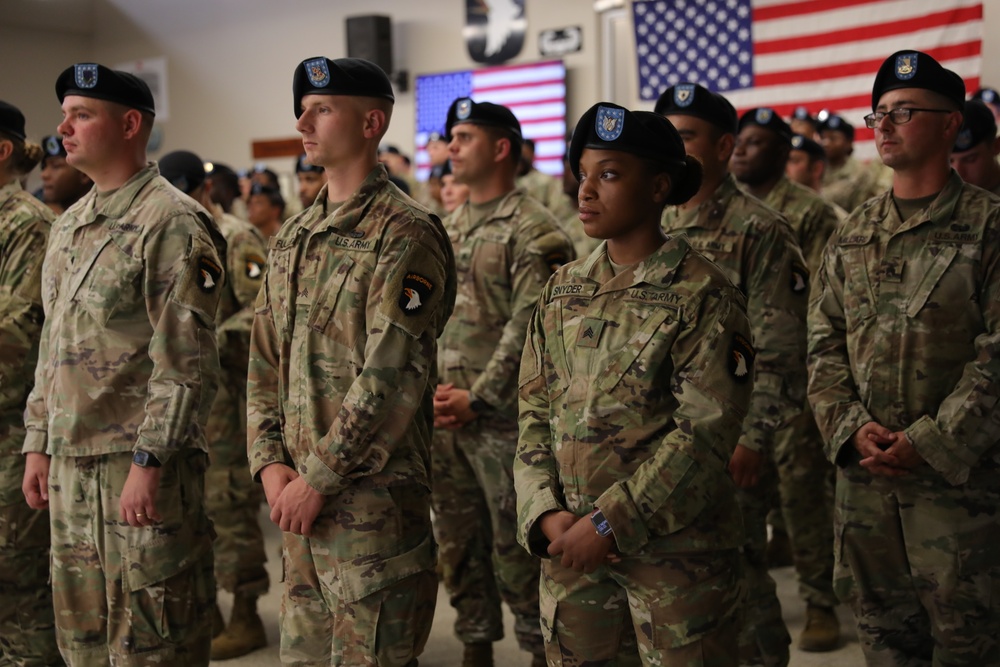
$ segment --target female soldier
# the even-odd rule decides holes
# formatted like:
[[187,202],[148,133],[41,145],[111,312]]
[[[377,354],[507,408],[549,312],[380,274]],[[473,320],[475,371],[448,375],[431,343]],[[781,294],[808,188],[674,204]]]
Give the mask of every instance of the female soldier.
[[54,634],[51,589],[48,582],[49,546],[49,511],[29,509],[21,492],[25,463],[21,451],[25,435],[22,416],[33,377],[43,316],[41,301],[41,267],[53,214],[48,208],[21,188],[20,179],[37,165],[43,154],[41,146],[25,141],[25,118],[16,107],[0,100],[0,600],[0,664],[62,665]]
[[687,201],[700,187],[701,165],[685,153],[682,139],[668,120],[656,114],[600,102],[581,117],[570,146],[569,163],[579,178],[580,218],[588,235],[605,241],[590,256],[558,269],[543,291],[530,327],[520,374],[520,440],[514,470],[518,499],[519,540],[529,551],[544,558],[540,607],[549,665],[737,665],[738,605],[743,594],[738,549],[742,539],[742,523],[727,468],[750,399],[753,353],[743,297],[715,266],[691,248],[683,236],[667,237],[659,225],[663,207]]

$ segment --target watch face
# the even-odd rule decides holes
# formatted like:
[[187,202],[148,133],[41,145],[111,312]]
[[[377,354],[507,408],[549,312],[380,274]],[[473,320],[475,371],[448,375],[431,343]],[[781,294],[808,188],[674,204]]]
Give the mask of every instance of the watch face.
[[146,467],[148,464],[149,456],[148,452],[142,451],[135,451],[133,458],[133,462],[141,467]]

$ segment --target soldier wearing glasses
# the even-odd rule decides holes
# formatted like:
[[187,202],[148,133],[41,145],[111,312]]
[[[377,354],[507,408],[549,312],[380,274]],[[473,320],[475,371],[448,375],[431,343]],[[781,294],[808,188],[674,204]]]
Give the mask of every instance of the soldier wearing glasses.
[[814,284],[810,315],[810,399],[830,457],[838,466],[834,584],[839,597],[853,606],[859,638],[869,665],[1000,665],[1000,543],[996,539],[1000,493],[1000,422],[998,410],[1000,363],[1000,211],[995,197],[965,183],[949,167],[949,156],[961,125],[965,89],[962,79],[923,52],[903,51],[888,57],[877,73],[867,125],[874,130],[879,155],[893,173],[892,189],[855,210],[832,237]]

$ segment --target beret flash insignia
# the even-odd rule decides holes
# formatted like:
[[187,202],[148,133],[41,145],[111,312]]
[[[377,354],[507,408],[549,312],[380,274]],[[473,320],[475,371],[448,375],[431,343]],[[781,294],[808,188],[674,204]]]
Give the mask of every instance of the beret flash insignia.
[[619,109],[602,106],[599,106],[595,122],[595,130],[598,137],[604,141],[611,142],[617,140],[621,135],[623,130],[624,116],[624,109]]

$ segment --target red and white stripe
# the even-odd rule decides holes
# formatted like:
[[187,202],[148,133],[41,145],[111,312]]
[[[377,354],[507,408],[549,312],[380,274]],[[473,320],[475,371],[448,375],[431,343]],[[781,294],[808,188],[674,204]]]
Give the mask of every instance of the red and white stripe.
[[972,92],[980,86],[983,0],[787,0],[753,0],[754,88],[723,93],[739,110],[768,105],[787,118],[797,106],[806,106],[814,115],[824,108],[839,114],[856,127],[855,155],[862,159],[876,157],[872,131],[864,126],[863,117],[871,112],[871,92],[876,72],[886,57],[899,50],[910,49],[926,52],[965,79],[967,91]]
[[[477,102],[490,102],[508,107],[520,121],[523,137],[535,140],[535,166],[540,171],[555,175],[562,174],[562,157],[565,151],[566,117],[566,71],[562,61],[545,61],[529,64],[480,68],[472,72],[472,99]],[[422,133],[416,137],[418,174],[425,174],[430,164],[425,149],[427,136]]]

